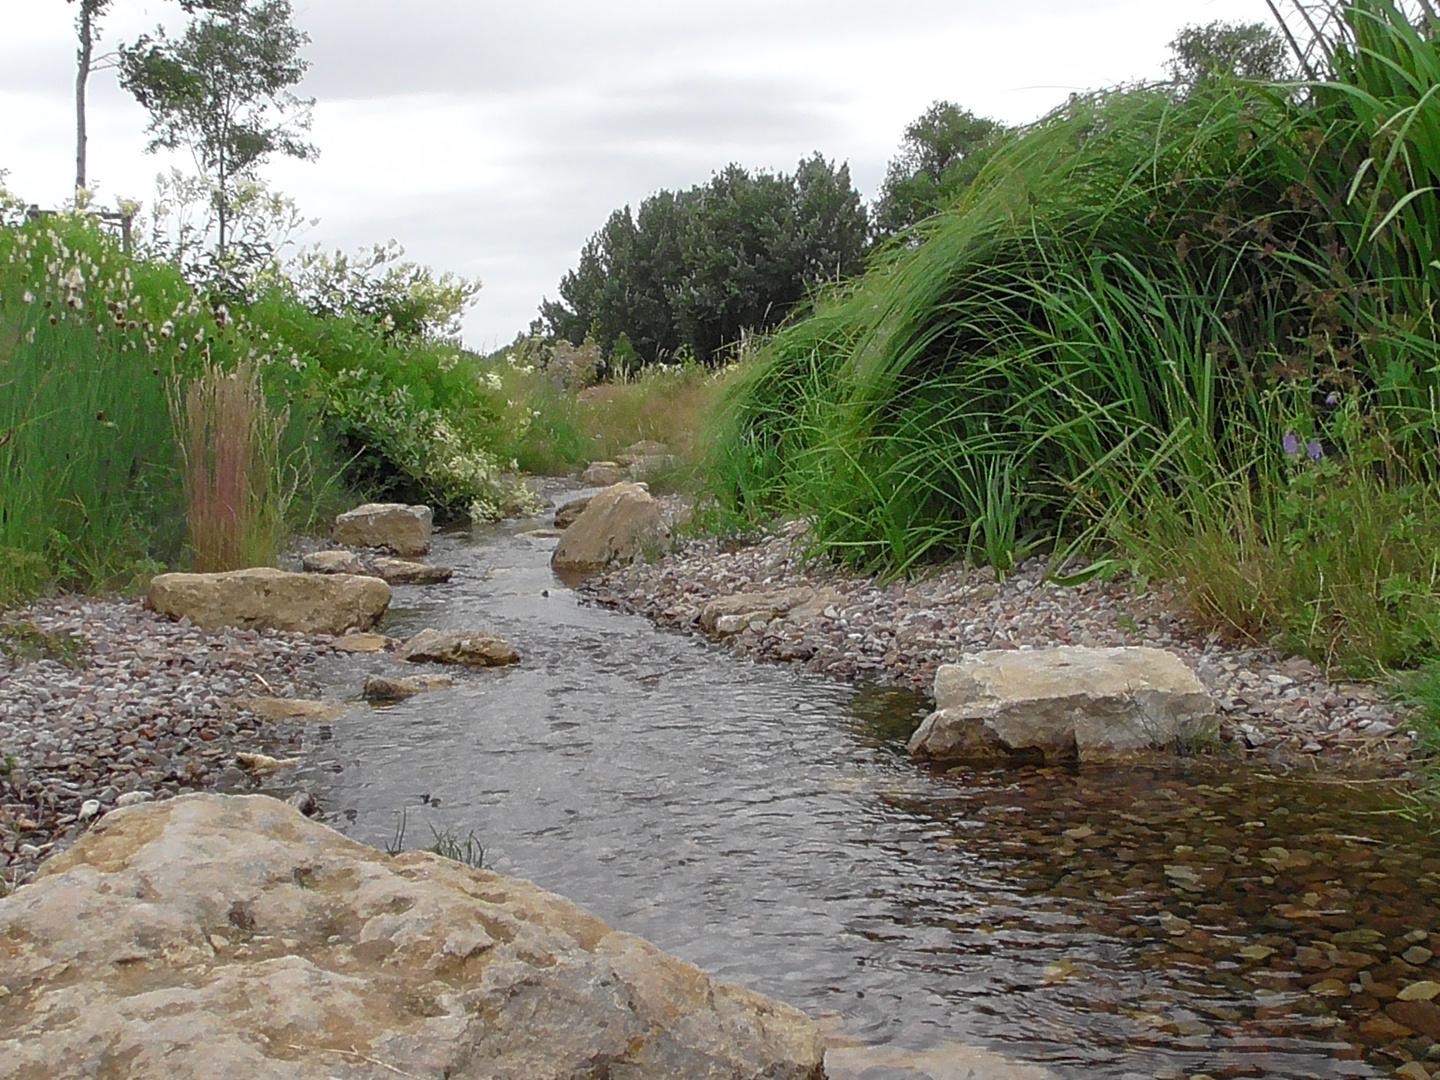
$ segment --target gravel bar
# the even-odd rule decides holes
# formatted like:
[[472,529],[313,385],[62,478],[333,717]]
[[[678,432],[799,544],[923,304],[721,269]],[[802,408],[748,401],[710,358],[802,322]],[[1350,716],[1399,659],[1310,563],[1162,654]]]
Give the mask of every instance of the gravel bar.
[[[29,879],[39,861],[116,803],[160,799],[193,790],[250,791],[262,783],[236,766],[236,753],[260,752],[280,759],[300,750],[302,724],[262,720],[242,706],[247,697],[307,697],[314,663],[334,650],[331,637],[233,629],[211,632],[149,612],[137,601],[67,596],[0,613],[0,895]],[[267,790],[283,794],[288,768],[263,781]]]
[[736,655],[760,661],[788,663],[839,678],[902,686],[929,693],[937,666],[981,650],[1077,645],[1099,647],[1142,645],[1170,650],[1191,665],[1215,696],[1222,713],[1222,740],[1282,763],[1328,758],[1351,765],[1364,758],[1389,773],[1401,769],[1414,753],[1414,742],[1395,706],[1375,685],[1331,680],[1311,661],[1228,640],[1189,623],[1164,591],[1114,579],[1064,587],[1046,579],[1046,560],[1032,558],[1001,583],[991,569],[949,565],[917,580],[888,583],[815,564],[804,557],[802,524],[794,524],[764,542],[730,551],[712,539],[693,540],[660,561],[617,569],[585,586],[586,595],[601,605],[645,616],[662,625],[699,634],[701,609],[712,599],[744,592],[806,586],[829,591],[831,601],[818,616],[799,622],[780,616],[718,640]]

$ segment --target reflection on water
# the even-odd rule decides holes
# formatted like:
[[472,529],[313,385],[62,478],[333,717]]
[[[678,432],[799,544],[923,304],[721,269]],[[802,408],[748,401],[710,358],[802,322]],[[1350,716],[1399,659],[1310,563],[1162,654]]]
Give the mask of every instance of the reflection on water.
[[[1178,762],[1173,770],[923,773],[902,749],[926,705],[896,690],[858,690],[783,669],[752,665],[638,619],[583,606],[548,573],[550,541],[496,528],[469,540],[443,540],[435,557],[457,567],[452,586],[400,591],[385,631],[399,635],[428,626],[499,631],[523,653],[520,667],[465,676],[460,686],[375,711],[361,705],[324,730],[306,758],[307,777],[338,828],[370,844],[389,844],[404,807],[410,846],[427,846],[431,829],[478,832],[493,868],[532,879],[718,975],[796,1004],[857,1042],[888,1044],[883,1057],[837,1050],[837,1074],[906,1077],[962,1075],[962,1045],[983,1046],[1066,1077],[1239,1076],[1320,1077],[1385,1075],[1411,1057],[1427,1062],[1432,1039],[1400,1029],[1392,1016],[1401,987],[1436,977],[1439,866],[1426,839],[1396,820],[1368,814],[1382,796],[1271,777],[1224,763]],[[364,675],[351,666],[334,672],[357,691]],[[388,658],[366,658],[365,670],[387,670]]]

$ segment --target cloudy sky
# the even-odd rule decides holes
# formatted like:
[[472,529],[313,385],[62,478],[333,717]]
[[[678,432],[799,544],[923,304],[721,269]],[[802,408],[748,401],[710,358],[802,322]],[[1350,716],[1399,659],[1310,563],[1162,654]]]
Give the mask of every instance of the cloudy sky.
[[[942,97],[1009,122],[1031,121],[1077,91],[1161,75],[1167,44],[1185,24],[1269,18],[1263,0],[526,0],[502,4],[468,0],[295,0],[296,22],[311,35],[311,70],[302,92],[317,99],[313,136],[322,156],[314,165],[276,160],[263,175],[318,222],[303,239],[348,248],[394,238],[417,260],[484,280],[480,301],[467,322],[467,343],[487,350],[514,338],[611,210],[663,187],[689,187],[727,163],[786,170],[814,150],[849,163],[861,192],[872,197],[907,123]],[[14,194],[49,207],[63,201],[73,180],[73,5],[57,0],[0,0],[0,165]],[[145,114],[102,71],[91,82],[90,174],[103,202],[119,196],[148,200],[165,159],[145,154]],[[166,0],[116,0],[103,29],[110,45],[163,22],[179,26],[178,8]]]

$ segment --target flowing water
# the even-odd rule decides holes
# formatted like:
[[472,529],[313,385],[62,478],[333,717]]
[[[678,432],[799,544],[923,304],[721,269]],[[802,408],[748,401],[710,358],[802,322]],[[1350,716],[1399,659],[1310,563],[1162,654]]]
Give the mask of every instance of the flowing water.
[[[847,1054],[849,1073],[869,1079],[985,1075],[964,1046],[982,1047],[1063,1077],[1385,1076],[1412,1057],[1429,1064],[1430,1037],[1408,1034],[1383,1012],[1403,986],[1440,976],[1428,953],[1440,950],[1440,853],[1420,830],[1372,812],[1383,804],[1384,786],[1338,786],[1222,762],[1178,761],[1171,769],[925,773],[905,757],[903,743],[926,710],[921,698],[738,661],[707,643],[583,603],[549,572],[551,540],[522,533],[533,521],[440,538],[433,558],[457,569],[450,586],[399,590],[383,630],[398,637],[427,627],[497,631],[523,653],[519,667],[462,675],[460,685],[378,710],[361,705],[317,732],[303,768],[332,825],[368,844],[429,847],[436,832],[479,839],[487,867],[533,880],[704,969],[801,1007],[845,1039],[886,1048]],[[395,671],[393,661],[375,656],[333,668],[334,692],[356,694],[366,671]],[[1412,1020],[1440,1010],[1406,1002]]]

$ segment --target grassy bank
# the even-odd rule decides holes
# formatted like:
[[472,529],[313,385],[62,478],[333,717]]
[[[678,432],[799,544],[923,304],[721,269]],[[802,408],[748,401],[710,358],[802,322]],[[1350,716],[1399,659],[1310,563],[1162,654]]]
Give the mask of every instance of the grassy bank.
[[1440,491],[1435,484],[1438,349],[1430,294],[1439,276],[1440,202],[1432,185],[1440,170],[1440,52],[1385,0],[1360,0],[1347,6],[1353,42],[1329,42],[1333,77],[1323,86],[1275,87],[1219,82],[1194,91],[1149,87],[1082,97],[1000,150],[962,201],[881,255],[865,277],[820,299],[812,314],[773,337],[730,392],[716,441],[714,496],[739,521],[792,512],[813,517],[816,550],[866,569],[900,574],[958,554],[1006,571],[1027,552],[1051,553],[1062,577],[1073,555],[1099,556],[1091,572],[1124,569],[1176,581],[1199,617],[1305,654],[1354,675],[1421,663],[1440,652]]
[[33,222],[0,219],[0,555],[0,603],[10,603],[48,588],[123,589],[162,568],[270,563],[284,531],[317,527],[358,497],[395,497],[432,503],[443,516],[498,517],[524,501],[523,489],[505,471],[509,410],[499,382],[480,361],[447,341],[397,333],[376,316],[312,310],[283,276],[246,306],[231,308],[193,290],[172,265],[123,252],[117,240],[85,217],[60,215]]

